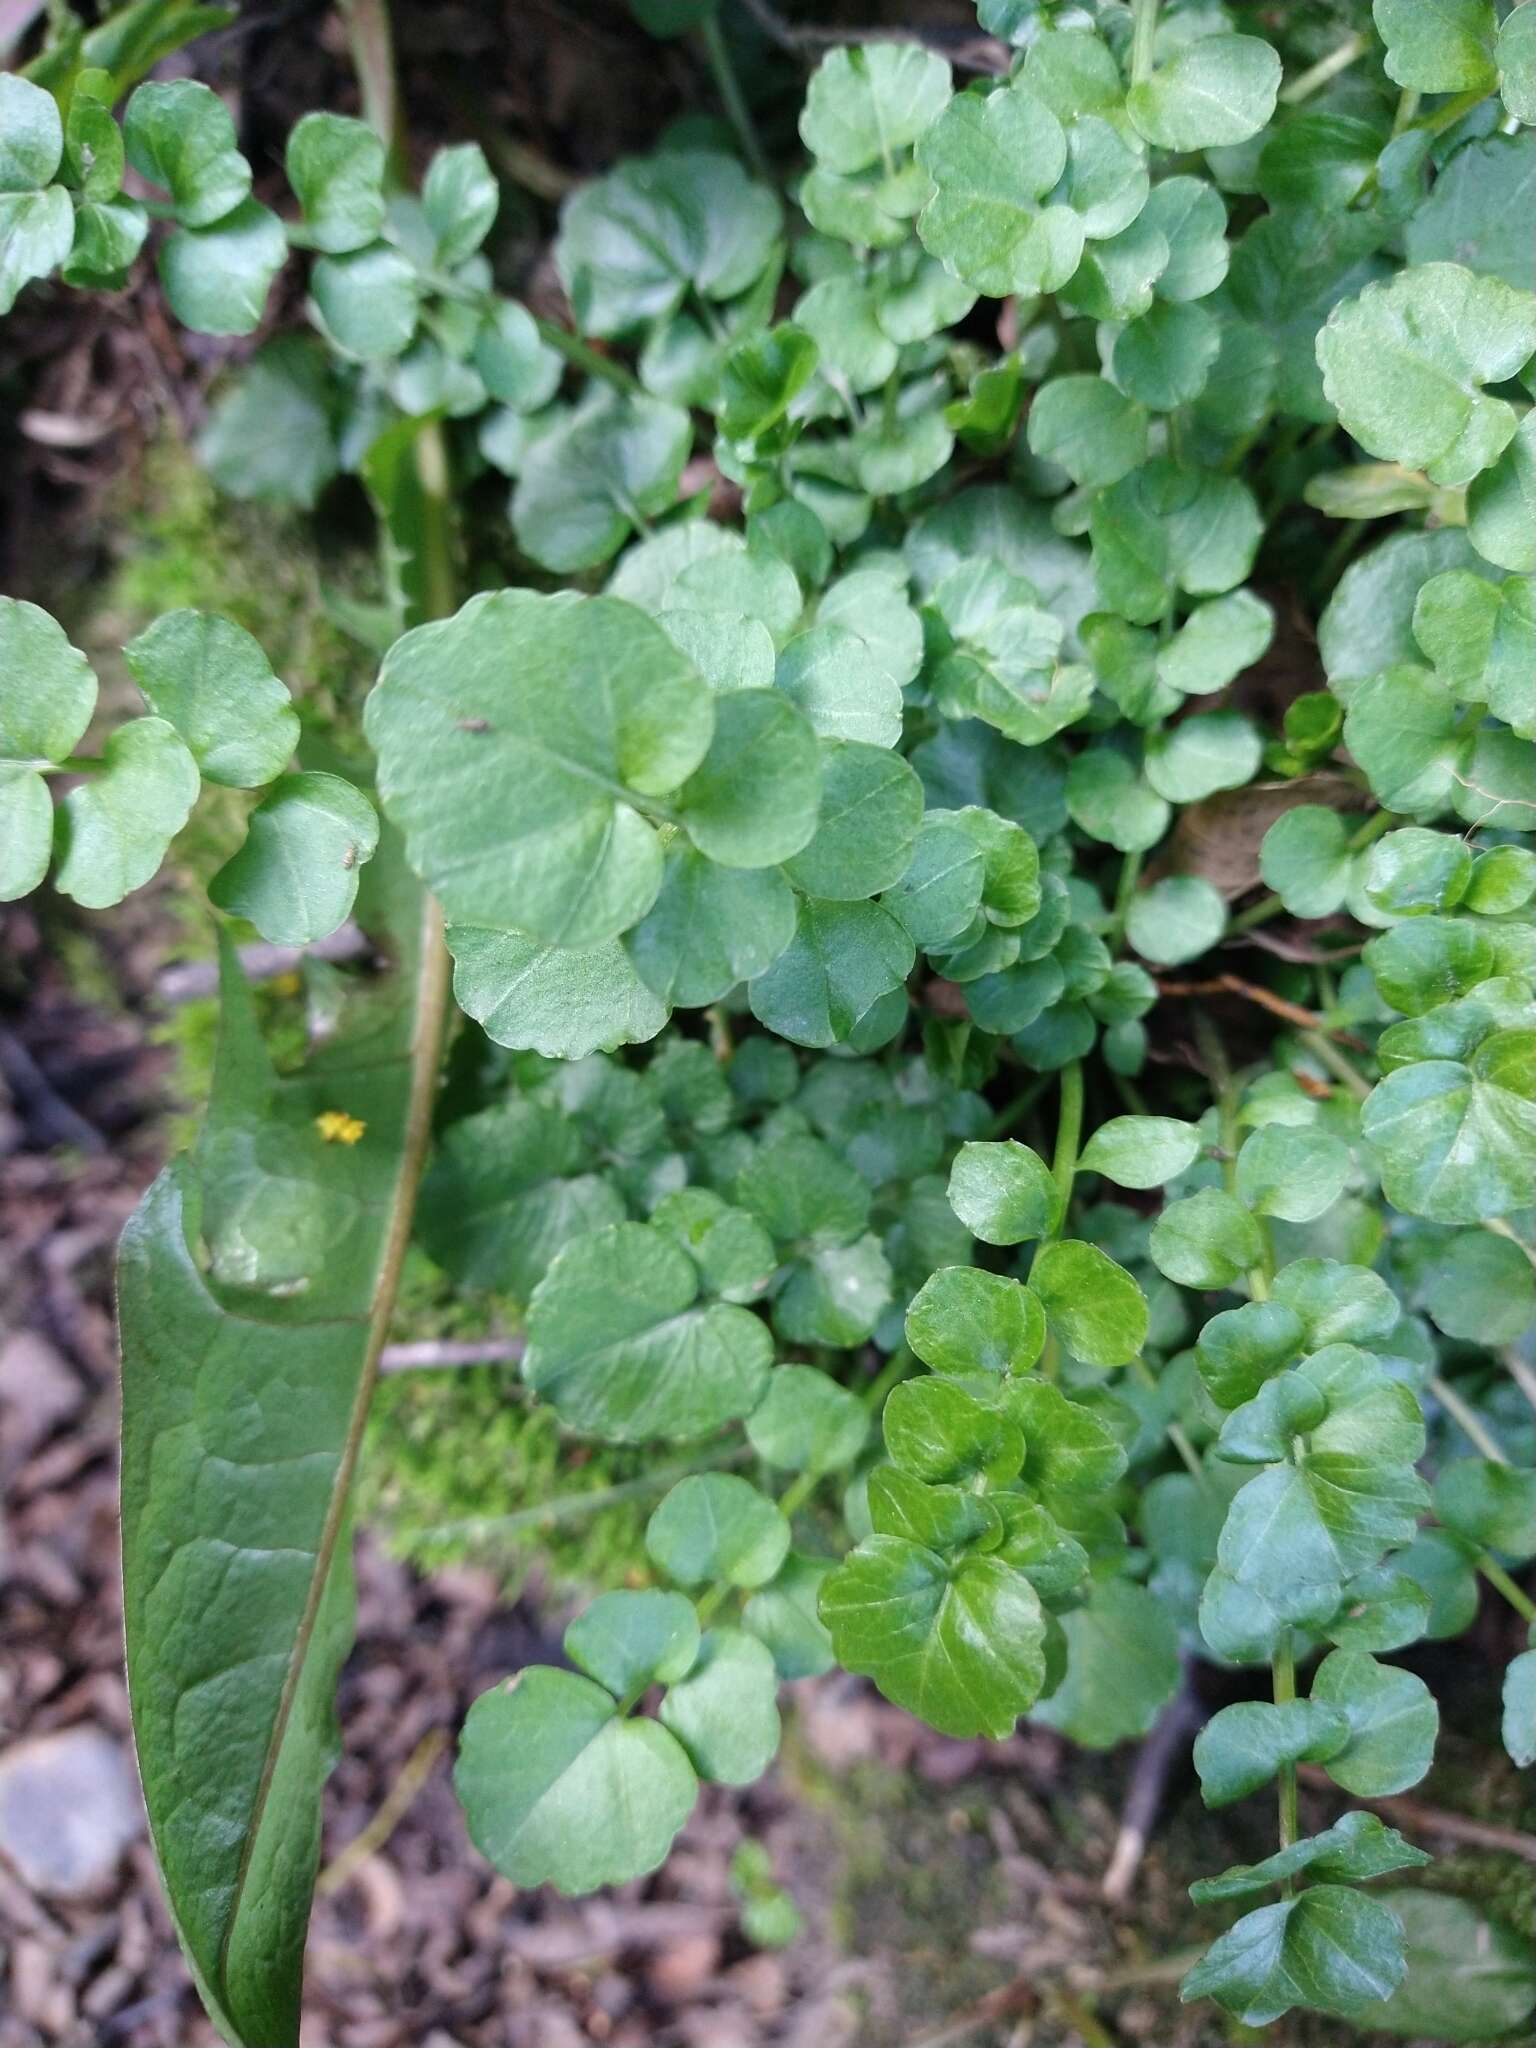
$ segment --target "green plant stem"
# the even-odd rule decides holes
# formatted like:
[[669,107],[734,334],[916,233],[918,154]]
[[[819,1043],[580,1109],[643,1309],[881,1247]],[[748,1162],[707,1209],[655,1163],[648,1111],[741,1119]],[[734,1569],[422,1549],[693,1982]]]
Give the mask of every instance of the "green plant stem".
[[622,363],[602,353],[580,336],[552,321],[541,317],[536,322],[541,338],[577,368],[610,384],[613,388],[630,395],[639,395],[643,389],[637,377]]
[[1496,1588],[1528,1625],[1536,1625],[1536,1604],[1498,1563],[1486,1554],[1478,1560],[1477,1568],[1490,1584]]
[[[1278,1804],[1279,1837],[1281,1849],[1291,1847],[1299,1838],[1298,1784],[1296,1766],[1293,1762],[1282,1766],[1279,1775]],[[1295,1669],[1291,1631],[1281,1629],[1272,1663],[1273,1696],[1277,1705],[1287,1704],[1296,1698]],[[1292,1886],[1287,1882],[1282,1888],[1288,1896]]]
[[1132,46],[1131,81],[1133,85],[1143,82],[1151,76],[1154,66],[1154,47],[1160,0],[1132,0],[1133,35]]
[[[1180,1424],[1170,1419],[1165,1424],[1165,1434],[1187,1470],[1204,1491],[1209,1489],[1210,1479],[1192,1442]],[[1139,1357],[1133,1361],[1132,1370],[1136,1378],[1154,1395],[1159,1393],[1158,1382],[1143,1358]]]
[[1453,1387],[1440,1376],[1432,1376],[1428,1382],[1428,1390],[1452,1418],[1465,1435],[1484,1457],[1495,1463],[1507,1466],[1510,1462],[1505,1452],[1477,1414]]
[[1076,1173],[1081,1141],[1084,1104],[1084,1083],[1082,1063],[1074,1060],[1061,1071],[1057,1135],[1052,1168],[1058,1198],[1056,1222],[1050,1236],[1058,1236],[1064,1226]]
[[718,8],[712,7],[701,22],[699,33],[719,96],[752,170],[766,182],[772,182],[772,172],[733,64],[720,22]]
[[903,1343],[898,1345],[880,1372],[864,1391],[862,1397],[867,1411],[872,1415],[878,1414],[889,1392],[912,1373],[916,1361],[908,1346]]
[[1355,1099],[1362,1102],[1370,1096],[1373,1085],[1341,1050],[1322,1031],[1304,1030],[1297,1033],[1298,1040],[1345,1088]]
[[1299,75],[1283,89],[1279,97],[1283,104],[1295,106],[1305,101],[1358,61],[1370,46],[1371,39],[1363,32],[1351,36],[1327,56],[1319,60]]
[[988,1125],[985,1134],[988,1139],[997,1139],[1017,1127],[1044,1095],[1051,1083],[1052,1076],[1044,1075],[1023,1090],[1004,1108],[998,1112]]
[[494,1536],[513,1536],[525,1531],[536,1532],[576,1522],[624,1502],[667,1490],[672,1484],[701,1472],[733,1468],[748,1462],[752,1454],[748,1445],[736,1444],[718,1453],[658,1466],[631,1479],[588,1491],[559,1495],[544,1502],[498,1516],[472,1517],[403,1530],[402,1535],[414,1543],[481,1540]]
[[352,58],[361,93],[363,118],[386,145],[388,182],[397,188],[405,183],[407,174],[407,142],[388,0],[343,0]]
[[1421,97],[1417,89],[1403,88],[1394,116],[1392,133],[1395,138],[1412,126],[1417,118]]
[[1501,1354],[1501,1361],[1529,1405],[1536,1410],[1536,1372],[1522,1359],[1512,1351],[1506,1351]]
[[1125,854],[1123,859],[1113,907],[1111,932],[1112,940],[1117,945],[1122,938],[1145,858],[1145,849],[1138,849]]
[[1518,1235],[1503,1217],[1485,1218],[1481,1226],[1494,1234],[1502,1237],[1515,1244],[1532,1266],[1536,1269],[1536,1251],[1522,1239]]
[[1437,137],[1447,132],[1489,97],[1487,88],[1475,88],[1466,91],[1412,124],[1414,128],[1422,130],[1432,137]]
[[1228,937],[1236,936],[1269,921],[1283,912],[1285,908],[1283,901],[1278,895],[1272,893],[1235,916],[1228,925]]
[[[1052,1169],[1057,1194],[1056,1215],[1051,1228],[1037,1243],[1031,1263],[1031,1273],[1047,1245],[1059,1237],[1066,1222],[1080,1149],[1084,1106],[1083,1068],[1080,1061],[1071,1061],[1061,1072],[1057,1134]],[[1049,1331],[1037,1367],[1043,1379],[1054,1380],[1059,1368],[1059,1347],[1054,1331]]]

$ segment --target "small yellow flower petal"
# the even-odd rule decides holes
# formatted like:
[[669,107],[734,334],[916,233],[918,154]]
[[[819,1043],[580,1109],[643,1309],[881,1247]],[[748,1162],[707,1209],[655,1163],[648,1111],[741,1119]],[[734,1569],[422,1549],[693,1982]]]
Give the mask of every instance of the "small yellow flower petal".
[[316,1127],[324,1141],[342,1143],[350,1146],[358,1143],[366,1131],[366,1122],[339,1110],[330,1110],[320,1113],[315,1120]]

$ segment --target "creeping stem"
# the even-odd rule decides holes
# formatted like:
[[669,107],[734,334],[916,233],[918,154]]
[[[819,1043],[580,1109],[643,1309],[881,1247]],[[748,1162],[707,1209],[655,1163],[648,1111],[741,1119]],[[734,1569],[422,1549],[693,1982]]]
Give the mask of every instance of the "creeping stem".
[[1133,28],[1131,79],[1133,85],[1145,81],[1153,72],[1154,44],[1160,0],[1132,0]]
[[1057,1193],[1057,1217],[1051,1236],[1058,1235],[1064,1225],[1076,1172],[1081,1140],[1084,1103],[1083,1069],[1080,1061],[1072,1061],[1062,1070],[1057,1135],[1052,1170]]
[[720,23],[718,8],[711,6],[700,25],[700,34],[713,78],[722,103],[754,173],[766,182],[772,182],[772,172],[740,84]]
[[[1298,1782],[1296,1764],[1292,1761],[1282,1766],[1279,1776],[1279,1834],[1281,1849],[1291,1847],[1299,1838]],[[1277,1705],[1287,1704],[1296,1698],[1294,1653],[1290,1629],[1281,1629],[1272,1662],[1274,1700]],[[1283,1888],[1288,1895],[1292,1887],[1288,1879]]]

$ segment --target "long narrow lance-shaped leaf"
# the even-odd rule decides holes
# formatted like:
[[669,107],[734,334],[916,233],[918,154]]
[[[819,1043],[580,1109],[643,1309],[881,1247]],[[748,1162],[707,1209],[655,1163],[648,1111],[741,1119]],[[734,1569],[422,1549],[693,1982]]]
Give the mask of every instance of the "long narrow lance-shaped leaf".
[[119,1278],[123,1355],[123,1545],[129,1679],[140,1767],[156,1850],[181,1941],[210,2012],[232,2042],[270,2048],[296,2042],[304,1938],[319,1846],[321,1789],[335,1752],[334,1686],[354,1628],[347,1497],[405,1246],[431,1116],[446,992],[437,914],[388,842],[367,877],[363,918],[394,965],[357,1003],[358,1016],[296,1077],[277,1076],[259,1039],[251,995],[226,942],[222,978],[223,1025],[210,1112],[193,1153],[164,1170],[123,1235]]

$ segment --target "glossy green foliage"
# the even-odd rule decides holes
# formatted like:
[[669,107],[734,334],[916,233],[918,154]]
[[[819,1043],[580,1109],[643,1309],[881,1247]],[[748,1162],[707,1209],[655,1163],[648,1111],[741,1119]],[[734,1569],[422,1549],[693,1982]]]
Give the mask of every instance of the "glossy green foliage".
[[[208,887],[214,905],[285,944],[324,936],[404,861],[444,916],[458,1022],[413,1234],[436,1270],[524,1333],[520,1388],[570,1432],[694,1465],[650,1515],[650,1584],[597,1600],[570,1626],[566,1669],[515,1673],[471,1710],[456,1778],[474,1841],[513,1882],[583,1890],[655,1869],[706,1781],[749,1783],[777,1749],[780,1683],[841,1665],[951,1735],[1005,1737],[1026,1714],[1097,1748],[1144,1736],[1180,1685],[1182,1656],[1272,1669],[1200,1735],[1195,1762],[1212,1805],[1282,1790],[1277,1852],[1196,1887],[1201,1905],[1243,1904],[1184,1986],[1256,2026],[1299,2008],[1375,2026],[1435,2011],[1417,1962],[1444,1933],[1367,1885],[1420,1859],[1363,1813],[1297,1840],[1289,1793],[1303,1764],[1367,1801],[1416,1785],[1434,1755],[1436,1703],[1397,1653],[1470,1626],[1479,1582],[1536,1558],[1536,1500],[1504,1368],[1529,1379],[1536,1163],[1536,480],[1531,5],[1383,0],[1318,9],[986,3],[1006,70],[961,76],[919,42],[830,46],[805,85],[800,159],[752,167],[692,126],[572,191],[550,228],[574,334],[504,294],[496,178],[474,144],[440,150],[411,192],[364,123],[321,109],[288,138],[286,220],[259,203],[231,111],[192,79],[149,82],[129,47],[0,86],[0,306],[38,279],[113,286],[151,233],[171,313],[209,334],[252,332],[292,251],[314,334],[276,336],[217,394],[201,446],[223,488],[307,508],[359,477],[385,520],[389,614],[365,622],[380,668],[361,720],[379,812],[344,762],[320,756],[257,644],[221,616],[174,612],[125,650],[146,709],[87,743],[98,697],[91,666],[42,612],[0,605],[0,893],[55,884],[94,908],[149,880],[205,783],[250,794],[246,842]],[[293,1126],[225,1073],[196,1163],[202,1267],[158,1206],[134,1230],[134,1270],[176,1272],[287,1372],[324,1288],[344,1283],[355,1216],[304,1168],[371,1209],[398,1169],[387,1113],[326,1096]],[[210,1997],[244,2040],[285,2040],[328,1679],[345,1627],[288,1603],[271,1657],[321,1637],[289,1739],[306,1790],[282,1839],[256,1811],[227,1939],[207,1918],[223,1880],[156,1820],[171,1889]],[[138,1460],[136,1525],[228,1541],[215,1503]],[[241,1919],[271,1859],[285,1958],[271,1990]],[[476,577],[508,579],[463,599],[428,511],[456,493]],[[1503,1737],[1517,1761],[1536,1753],[1529,1649],[1505,1676]],[[646,0],[635,15],[660,35],[711,29],[711,10]],[[161,1327],[128,1292],[137,1399]],[[231,1741],[272,1725],[257,1680]],[[145,1700],[147,1778],[168,1764]]]

